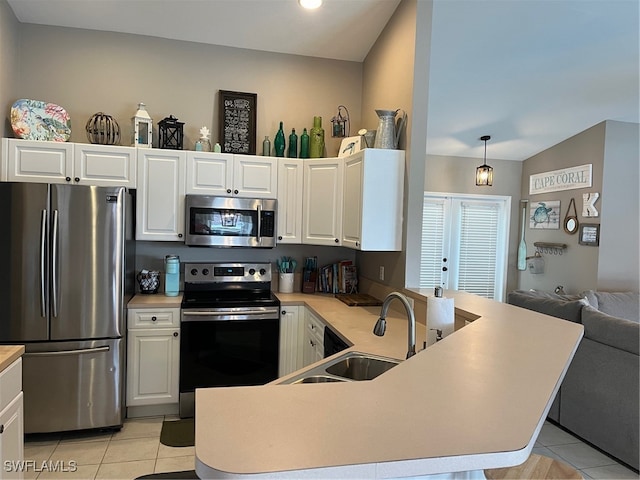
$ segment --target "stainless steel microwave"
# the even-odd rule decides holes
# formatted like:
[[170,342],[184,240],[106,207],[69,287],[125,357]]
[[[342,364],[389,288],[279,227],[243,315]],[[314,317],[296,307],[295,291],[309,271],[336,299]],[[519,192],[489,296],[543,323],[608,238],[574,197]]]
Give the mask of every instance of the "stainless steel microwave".
[[261,199],[196,195],[187,195],[185,216],[186,222],[186,245],[195,246],[224,247],[254,247],[271,248],[276,246],[276,209],[277,201],[273,199]]

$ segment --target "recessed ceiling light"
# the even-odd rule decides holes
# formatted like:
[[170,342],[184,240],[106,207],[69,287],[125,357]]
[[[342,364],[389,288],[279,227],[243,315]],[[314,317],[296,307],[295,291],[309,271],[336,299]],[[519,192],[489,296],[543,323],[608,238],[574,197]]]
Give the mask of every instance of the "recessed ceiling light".
[[298,0],[298,2],[303,8],[308,9],[315,9],[319,8],[322,4],[322,0]]

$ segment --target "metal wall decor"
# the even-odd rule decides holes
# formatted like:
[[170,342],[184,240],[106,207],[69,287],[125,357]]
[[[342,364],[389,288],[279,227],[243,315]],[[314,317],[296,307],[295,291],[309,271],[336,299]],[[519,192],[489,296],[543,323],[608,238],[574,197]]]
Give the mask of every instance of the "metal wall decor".
[[179,122],[177,118],[171,115],[158,122],[158,131],[159,137],[158,144],[159,148],[164,149],[183,150],[183,130],[184,122]]
[[[577,233],[579,225],[575,203],[574,199],[571,197],[564,220],[563,224],[563,228],[566,233],[571,235]],[[571,209],[573,209],[573,215],[570,215]]]
[[102,112],[98,112],[90,117],[86,123],[85,128],[89,142],[92,144],[115,145],[119,144],[120,138],[120,128],[117,122],[113,117]]

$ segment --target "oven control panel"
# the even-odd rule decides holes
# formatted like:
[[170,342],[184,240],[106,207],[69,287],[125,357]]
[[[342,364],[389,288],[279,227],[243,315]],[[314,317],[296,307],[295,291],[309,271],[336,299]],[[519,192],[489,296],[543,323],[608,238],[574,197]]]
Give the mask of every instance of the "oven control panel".
[[271,282],[271,263],[185,263],[185,283],[217,283],[240,282]]

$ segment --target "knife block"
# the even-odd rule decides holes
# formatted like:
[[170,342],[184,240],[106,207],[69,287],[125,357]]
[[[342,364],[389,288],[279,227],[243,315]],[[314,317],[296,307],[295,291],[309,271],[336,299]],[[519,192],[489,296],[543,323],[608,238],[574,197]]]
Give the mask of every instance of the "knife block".
[[305,269],[303,272],[302,293],[315,293],[315,290],[317,278],[317,270],[309,270]]

